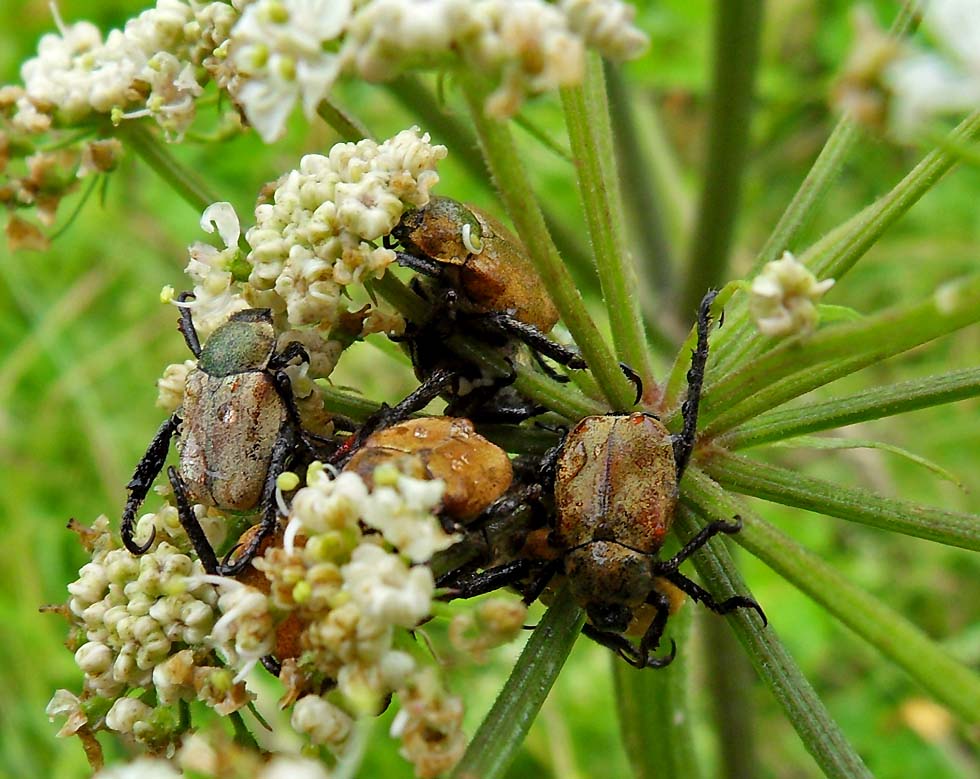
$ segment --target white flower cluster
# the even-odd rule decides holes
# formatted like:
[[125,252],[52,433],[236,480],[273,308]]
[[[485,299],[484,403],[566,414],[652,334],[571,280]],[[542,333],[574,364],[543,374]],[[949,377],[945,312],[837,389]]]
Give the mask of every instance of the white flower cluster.
[[[137,532],[149,533],[151,523],[157,530],[153,547],[139,558],[116,546],[104,516],[82,534],[93,557],[79,572],[79,578],[69,586],[68,610],[79,637],[74,659],[84,673],[82,700],[96,695],[114,701],[105,721],[105,727],[150,742],[161,736],[150,706],[126,695],[129,690],[154,687],[161,706],[181,700],[201,700],[225,715],[245,705],[250,700],[244,686],[235,683],[226,669],[206,664],[211,652],[205,644],[215,625],[218,594],[203,578],[202,564],[173,543],[181,532],[174,508],[168,507],[156,515],[143,515]],[[60,689],[49,704],[48,715],[68,717],[60,735],[71,735],[88,722],[79,698]]]
[[69,123],[92,113],[113,114],[116,119],[151,115],[168,131],[180,135],[194,118],[196,99],[203,91],[195,76],[195,63],[189,60],[187,30],[200,34],[201,26],[195,23],[195,9],[180,0],[158,0],[157,6],[128,21],[122,30],[113,30],[103,39],[99,29],[86,21],[67,26],[57,18],[60,34],[47,34],[40,40],[37,57],[26,61],[20,70],[26,92],[19,103],[20,113],[15,122],[32,131],[43,129],[54,113]]
[[751,282],[749,306],[750,312],[760,332],[769,336],[784,336],[812,332],[820,318],[816,303],[834,284],[833,278],[818,282],[813,274],[787,250],[780,260],[767,263],[760,274]]
[[885,82],[892,92],[891,120],[893,129],[899,137],[911,137],[933,118],[942,114],[961,113],[980,109],[980,0],[928,0],[922,24],[948,56],[922,50],[913,50],[907,55],[894,60],[884,74]]
[[563,0],[557,4],[536,0],[376,0],[364,3],[351,20],[341,55],[346,66],[370,81],[388,80],[417,65],[438,65],[459,58],[463,65],[500,83],[485,105],[488,114],[503,118],[516,114],[525,96],[579,83],[584,73],[584,47],[594,46],[604,55],[618,59],[636,56],[647,46],[646,36],[632,25],[633,7],[616,0]]
[[445,147],[429,143],[429,136],[412,127],[379,144],[370,140],[334,145],[328,155],[306,155],[298,168],[281,177],[270,202],[259,205],[255,212],[256,224],[245,234],[251,250],[247,258],[253,267],[248,282],[257,291],[272,290],[284,301],[289,324],[295,326],[314,324],[326,329],[336,323],[343,309],[343,287],[370,277],[379,278],[395,257],[394,252],[371,243],[392,231],[406,209],[426,204],[430,188],[439,180],[434,166],[447,155]]

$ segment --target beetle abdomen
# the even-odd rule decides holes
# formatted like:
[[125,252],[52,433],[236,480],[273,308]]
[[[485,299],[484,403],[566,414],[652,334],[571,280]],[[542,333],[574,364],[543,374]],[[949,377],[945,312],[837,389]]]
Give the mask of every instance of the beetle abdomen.
[[245,511],[256,507],[261,497],[271,461],[272,451],[286,417],[285,406],[270,377],[260,372],[241,373],[225,377],[212,377],[201,371],[193,371],[187,378],[183,406],[179,470],[193,501],[223,509]]

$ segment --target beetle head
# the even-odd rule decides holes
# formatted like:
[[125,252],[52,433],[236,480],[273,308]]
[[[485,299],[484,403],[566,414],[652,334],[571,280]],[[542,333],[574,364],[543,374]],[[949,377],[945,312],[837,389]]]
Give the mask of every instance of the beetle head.
[[275,350],[275,334],[273,329],[271,310],[263,308],[243,310],[235,313],[209,336],[203,347],[199,362],[200,369],[211,376],[219,377],[265,369]]
[[[445,197],[433,196],[425,206],[406,212],[399,223],[392,231],[392,235],[408,252],[451,265],[463,265],[474,249],[480,245],[482,240],[482,225],[472,211],[458,201]],[[464,240],[464,228],[468,225],[467,231],[469,248]]]

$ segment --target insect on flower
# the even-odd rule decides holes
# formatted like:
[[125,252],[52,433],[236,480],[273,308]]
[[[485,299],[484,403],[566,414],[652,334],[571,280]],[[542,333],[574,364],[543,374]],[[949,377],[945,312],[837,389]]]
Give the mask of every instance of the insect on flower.
[[[717,521],[706,526],[671,559],[656,558],[671,528],[678,498],[678,485],[693,451],[701,389],[707,356],[710,306],[716,293],[710,291],[701,302],[697,321],[698,341],[688,376],[688,396],[682,408],[683,432],[673,436],[656,416],[647,413],[615,414],[585,417],[543,459],[544,480],[553,484],[555,514],[544,543],[526,545],[524,555],[481,572],[443,577],[439,584],[452,588],[451,597],[469,597],[522,581],[527,603],[538,597],[556,573],[565,573],[573,596],[589,617],[583,633],[617,652],[635,667],[662,667],[672,662],[675,647],[665,656],[656,656],[677,589],[721,615],[738,608],[754,608],[765,622],[763,609],[752,599],[738,594],[719,603],[706,590],[679,572],[679,566],[717,533],[737,533],[742,523]],[[638,646],[625,636],[641,624],[642,634]]]
[[[546,335],[558,321],[559,313],[519,240],[496,219],[479,209],[446,197],[432,197],[425,206],[406,212],[386,243],[400,246],[396,254],[399,264],[417,271],[425,279],[412,283],[416,293],[433,304],[432,312],[425,323],[413,323],[414,333],[407,337],[417,375],[425,383],[437,367],[447,367],[478,385],[463,395],[457,388],[451,393],[447,414],[483,421],[519,421],[544,410],[506,388],[515,376],[488,381],[471,365],[447,352],[446,338],[462,329],[465,333],[494,346],[510,361],[514,358],[518,341],[525,343],[546,374],[557,381],[568,381],[544,361],[544,356],[571,369],[584,369],[587,365],[579,353],[552,340]],[[639,378],[624,364],[623,370],[639,389]]]
[[[182,407],[162,424],[138,464],[127,487],[130,493],[122,516],[121,535],[126,548],[136,556],[149,550],[155,534],[141,544],[134,539],[134,517],[165,462],[174,435],[178,437],[179,463],[167,469],[181,522],[207,572],[229,575],[242,571],[277,524],[276,480],[301,446],[316,454],[320,447],[334,448],[333,442],[303,429],[285,368],[292,360],[310,361],[306,350],[294,341],[278,352],[270,309],[247,309],[234,314],[201,344],[187,307],[180,308],[179,328],[198,365],[187,376]],[[259,526],[231,564],[227,559],[219,562],[192,509],[193,502],[237,512],[262,511]],[[185,292],[177,300],[184,303],[191,295]]]

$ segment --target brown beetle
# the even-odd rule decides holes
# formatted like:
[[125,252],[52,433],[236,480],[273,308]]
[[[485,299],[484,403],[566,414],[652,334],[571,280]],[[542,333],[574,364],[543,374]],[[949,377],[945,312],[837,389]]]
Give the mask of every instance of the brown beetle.
[[[521,581],[528,603],[539,595],[555,573],[564,573],[574,598],[585,611],[589,620],[582,632],[618,653],[636,667],[664,667],[674,658],[674,647],[665,657],[654,656],[670,613],[677,609],[677,589],[721,615],[738,608],[754,608],[765,622],[765,615],[755,600],[738,594],[718,603],[706,590],[679,572],[678,566],[716,534],[738,532],[742,522],[712,521],[668,561],[656,558],[672,525],[678,497],[678,485],[693,449],[702,381],[707,358],[709,314],[715,292],[706,294],[698,313],[698,343],[688,375],[688,396],[682,408],[684,423],[682,433],[673,436],[653,414],[639,413],[584,417],[546,457],[542,469],[554,480],[555,517],[547,536],[531,533],[519,558],[479,573],[445,577],[440,583],[453,588],[455,597],[466,597]],[[642,634],[638,646],[625,637],[642,625]]]
[[[417,375],[425,382],[436,367],[449,367],[476,386],[464,395],[456,389],[450,393],[448,414],[488,421],[517,421],[544,411],[505,387],[512,379],[484,378],[476,368],[446,351],[446,338],[461,330],[495,347],[508,361],[515,356],[517,342],[524,342],[547,375],[558,381],[568,381],[542,359],[542,355],[568,368],[583,369],[587,366],[579,353],[546,337],[558,320],[558,312],[519,239],[490,214],[447,197],[432,197],[424,207],[406,212],[386,243],[400,247],[396,254],[399,263],[420,273],[427,283],[416,280],[412,289],[433,304],[433,310],[425,323],[410,323],[407,337]],[[625,365],[623,370],[637,386],[640,379]]]
[[[198,364],[187,376],[182,407],[163,423],[141,459],[127,487],[130,493],[122,516],[121,533],[125,547],[134,554],[143,554],[153,542],[153,535],[141,545],[134,540],[135,515],[166,460],[173,437],[178,436],[179,466],[167,468],[180,519],[205,569],[210,573],[231,574],[239,572],[251,561],[263,539],[274,530],[277,522],[276,480],[301,444],[317,455],[320,445],[333,449],[334,443],[303,429],[285,368],[294,359],[310,361],[304,348],[294,341],[278,352],[270,309],[248,309],[235,313],[201,345],[187,307],[180,308],[179,327]],[[192,510],[194,502],[229,511],[261,511],[260,524],[233,562],[219,562]],[[192,295],[182,292],[177,301],[184,303]]]

